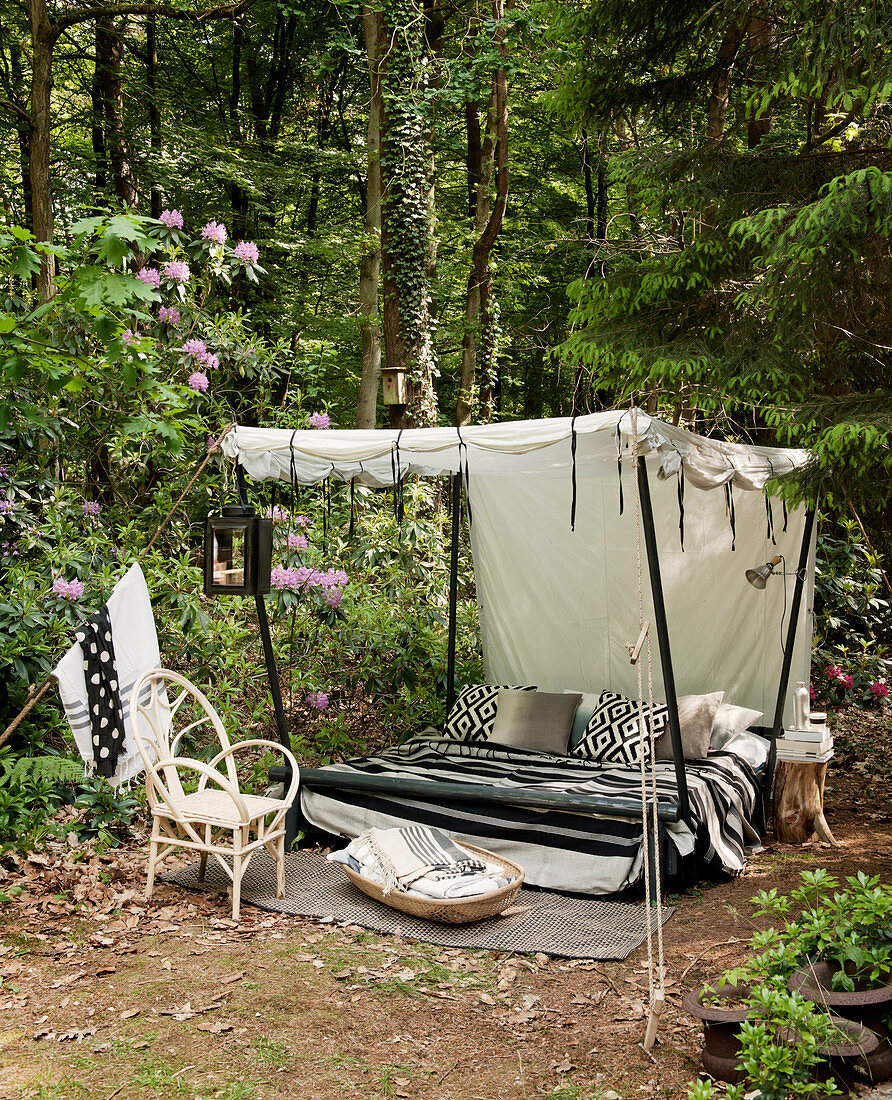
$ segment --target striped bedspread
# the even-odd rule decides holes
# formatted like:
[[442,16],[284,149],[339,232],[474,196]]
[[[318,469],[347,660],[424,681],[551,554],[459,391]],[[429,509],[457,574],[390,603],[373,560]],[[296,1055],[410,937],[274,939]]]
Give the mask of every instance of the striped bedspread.
[[[642,822],[625,818],[526,808],[500,803],[496,805],[363,792],[308,788],[301,784],[301,813],[309,823],[330,833],[353,838],[372,827],[389,828],[419,823],[438,828],[454,838],[506,856],[524,867],[527,882],[546,888],[593,894],[613,893],[637,882],[642,872]],[[456,783],[484,784],[505,789],[528,789],[640,799],[640,779],[637,769],[601,769],[579,759],[423,736],[381,753],[330,766],[327,770]],[[750,764],[730,752],[713,752],[707,760],[687,764],[688,788],[695,829],[693,834],[683,822],[667,825],[668,835],[682,855],[695,851],[707,869],[736,874],[745,866],[745,846],[758,838],[752,826],[758,803],[758,781]],[[659,800],[675,801],[676,781],[672,762],[657,763],[657,788]]]

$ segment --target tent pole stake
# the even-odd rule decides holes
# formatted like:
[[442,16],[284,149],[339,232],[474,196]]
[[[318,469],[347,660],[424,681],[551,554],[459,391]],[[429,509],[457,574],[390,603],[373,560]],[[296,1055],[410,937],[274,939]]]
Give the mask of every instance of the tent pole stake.
[[641,455],[637,464],[642,520],[659,652],[668,716],[668,724],[673,750],[680,816],[688,825],[692,825],[686,773],[679,721],[677,697],[673,671],[657,544],[645,457]]
[[457,579],[458,569],[461,508],[462,476],[460,472],[451,477],[452,505],[448,618],[448,645],[446,699],[446,711],[448,715],[456,694],[455,678],[457,621]]

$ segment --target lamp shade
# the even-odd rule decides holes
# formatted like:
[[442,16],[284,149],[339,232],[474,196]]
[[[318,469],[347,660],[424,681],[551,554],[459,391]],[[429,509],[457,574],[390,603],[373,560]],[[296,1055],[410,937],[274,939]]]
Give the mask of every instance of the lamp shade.
[[206,524],[204,558],[204,591],[206,595],[249,595],[270,592],[273,520],[259,517],[248,507],[236,505],[222,509],[222,514],[207,517]]
[[759,590],[764,590],[766,586],[767,581],[774,572],[775,568],[782,560],[782,556],[777,556],[770,561],[756,568],[747,570],[745,574],[746,580],[755,588]]

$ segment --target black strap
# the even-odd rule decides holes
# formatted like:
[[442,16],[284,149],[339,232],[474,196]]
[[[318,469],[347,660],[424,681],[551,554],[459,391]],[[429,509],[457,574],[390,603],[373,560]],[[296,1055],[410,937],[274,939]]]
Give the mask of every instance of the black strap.
[[577,433],[575,427],[576,416],[574,415],[571,420],[571,511],[570,515],[571,521],[571,531],[575,531],[575,525],[577,498],[577,468],[576,461],[577,439]]
[[[464,489],[468,520],[469,527],[472,522],[472,511],[470,499],[470,483],[467,446],[462,437],[460,425],[456,427],[458,437],[459,457],[459,472],[462,476],[462,481]],[[462,458],[464,455],[464,469],[462,469]]]
[[788,513],[787,510],[786,501],[782,499],[783,528],[783,532],[786,534],[787,530]]
[[622,476],[623,471],[622,464],[622,444],[619,421],[616,428],[617,454],[618,482],[619,482],[619,515],[623,515],[624,507],[623,487]]
[[106,604],[77,629],[75,637],[82,650],[95,769],[95,774],[109,778],[115,774],[119,757],[124,748],[125,740],[124,722],[110,617]]
[[736,522],[732,483],[729,481],[724,484],[726,504],[726,511],[729,517],[732,535],[732,543],[731,550],[736,551]]
[[684,539],[685,535],[684,514],[684,506],[685,484],[684,467],[680,466],[677,476],[677,492],[679,511],[679,524],[680,544],[682,552],[684,552]]
[[355,526],[355,476],[350,481],[350,517],[348,538],[352,540],[354,536]]
[[400,439],[404,429],[400,429],[392,446],[391,455],[394,513],[398,524],[402,522],[403,516],[402,478],[400,448]]

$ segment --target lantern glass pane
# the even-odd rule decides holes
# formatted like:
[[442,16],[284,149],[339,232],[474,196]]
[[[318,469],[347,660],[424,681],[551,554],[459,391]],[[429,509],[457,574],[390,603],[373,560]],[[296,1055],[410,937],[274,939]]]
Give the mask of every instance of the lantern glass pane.
[[213,583],[220,586],[243,587],[245,578],[245,528],[215,528],[213,532]]

